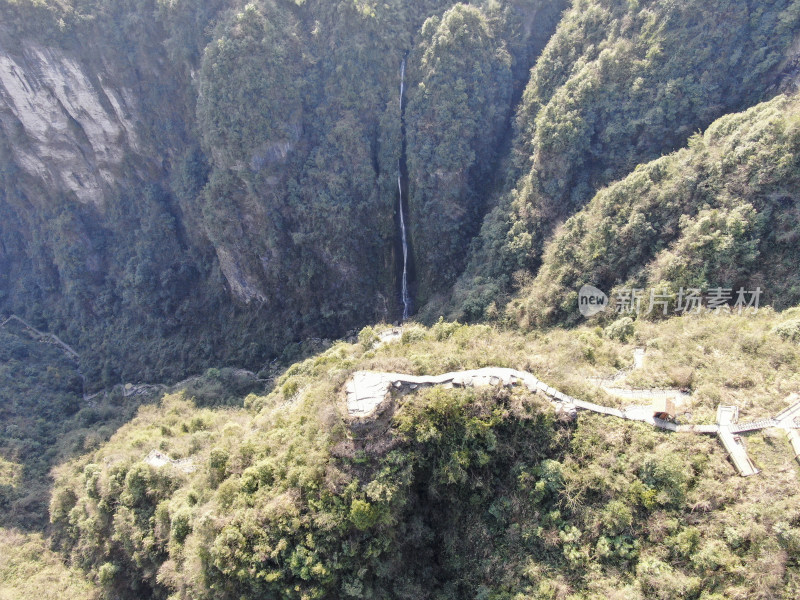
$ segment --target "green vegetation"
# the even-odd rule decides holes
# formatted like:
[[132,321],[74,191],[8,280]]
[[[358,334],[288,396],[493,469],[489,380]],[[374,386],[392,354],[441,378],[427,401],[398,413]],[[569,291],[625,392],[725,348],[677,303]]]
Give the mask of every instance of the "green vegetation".
[[762,303],[784,308],[800,303],[800,284],[796,268],[800,255],[797,243],[798,217],[792,190],[800,184],[800,98],[782,96],[747,111],[718,119],[703,135],[692,136],[688,148],[640,167],[623,180],[600,191],[585,208],[567,221],[547,246],[538,276],[508,307],[509,316],[523,326],[578,319],[577,291],[586,282],[605,290],[638,288],[653,289],[676,295],[680,288],[729,288],[735,291],[763,289]]
[[[591,328],[523,336],[486,327],[441,322],[430,329],[409,325],[401,341],[372,350],[363,343],[340,344],[289,369],[269,396],[248,396],[243,409],[199,409],[183,395],[165,396],[159,405],[145,407],[102,448],[59,468],[50,509],[57,541],[71,563],[87,569],[109,597],[231,598],[268,596],[282,598],[557,598],[634,598],[793,597],[800,582],[797,467],[786,439],[767,433],[748,435],[747,444],[765,475],[739,479],[714,437],[670,435],[645,426],[582,413],[575,424],[558,423],[548,402],[527,392],[494,388],[449,391],[435,388],[396,398],[399,405],[390,423],[352,433],[343,414],[342,385],[355,369],[396,370],[419,374],[496,364],[524,368],[579,396],[614,403],[585,379],[590,375],[607,374],[628,364],[635,343],[648,347],[647,368],[637,375],[636,384],[672,383],[681,367],[691,368],[691,422],[707,422],[719,402],[738,403],[746,417],[766,416],[783,408],[783,396],[800,390],[795,374],[800,362],[798,346],[773,331],[797,316],[763,311],[755,317],[721,316],[686,317],[658,323],[636,323],[629,343],[616,341]],[[165,454],[174,464],[153,463],[153,450]],[[744,370],[738,364],[747,364],[748,380],[724,379]]]
[[[38,63],[40,45],[52,50],[52,61],[63,57],[98,88],[101,105],[75,110],[68,120],[77,145],[75,160],[94,170],[97,124],[86,124],[87,118],[120,102],[132,130],[119,139],[102,139],[124,153],[95,207],[27,170],[21,153],[42,143],[17,114],[0,128],[0,313],[21,315],[41,328],[58,333],[83,352],[82,368],[93,388],[133,380],[165,382],[220,365],[258,369],[292,343],[311,337],[339,337],[352,328],[397,317],[395,269],[397,175],[402,146],[398,92],[400,63],[407,55],[410,152],[412,235],[424,295],[445,291],[460,271],[468,244],[489,205],[490,173],[502,154],[514,90],[523,87],[527,72],[555,26],[563,0],[513,0],[466,5],[448,1],[400,2],[259,0],[251,3],[142,0],[133,1],[0,0],[4,25],[1,42],[28,77],[57,65]],[[445,237],[435,234],[435,223],[449,223]]]
[[486,210],[487,183],[511,109],[512,65],[525,67],[535,35],[521,29],[521,22],[547,2],[455,4],[451,2],[369,3],[349,2],[333,3],[254,3],[222,20],[201,61],[198,123],[213,170],[204,191],[203,220],[213,244],[237,260],[232,286],[247,299],[260,300],[272,306],[291,305],[297,313],[290,317],[326,334],[343,332],[343,326],[396,317],[394,273],[398,166],[403,155],[399,95],[401,62],[407,57],[406,85],[411,235],[421,298],[448,288],[460,272],[468,244]]
[[786,53],[798,28],[800,5],[791,0],[753,6],[733,0],[671,2],[614,0],[580,0],[573,3],[533,69],[517,117],[511,190],[484,224],[467,271],[456,291],[454,306],[469,318],[481,318],[486,305],[539,269],[544,244],[557,224],[584,206],[598,190],[642,164],[683,146],[692,134],[728,112],[744,109],[774,94]]
[[66,598],[77,600],[99,600],[101,596],[100,589],[86,580],[80,570],[66,567],[62,563],[59,555],[51,551],[45,539],[39,534],[23,534],[17,531],[0,528],[0,600],[17,600],[23,598],[35,598],[43,600],[62,600]]
[[[186,113],[194,113],[194,97],[185,81],[191,64],[168,60],[166,47],[175,33],[149,15],[158,14],[168,20],[184,16],[189,2],[175,2],[170,10],[153,2],[129,3],[22,2],[2,4],[4,20],[3,45],[9,57],[29,67],[23,47],[50,49],[54,58],[62,57],[92,81],[102,77],[107,90],[128,90],[125,111],[136,121],[138,146],[147,156],[138,155],[121,140],[112,140],[123,156],[104,192],[102,206],[84,203],[21,168],[14,148],[28,148],[31,135],[11,116],[0,132],[0,311],[25,317],[42,330],[55,331],[81,351],[83,371],[92,390],[129,380],[174,381],[201,367],[225,363],[227,357],[248,365],[245,355],[265,354],[272,338],[264,334],[259,345],[250,339],[253,316],[230,304],[214,251],[196,228],[193,205],[207,177],[204,157],[198,154]],[[86,114],[74,114],[71,131],[92,163],[89,141],[92,127],[84,126]],[[197,13],[195,27],[203,30],[213,16],[215,3],[203,3],[208,6]],[[239,349],[231,354],[218,344],[222,331],[239,338]],[[111,110],[101,98],[101,106],[87,106],[86,111]],[[34,68],[54,67],[34,62]],[[137,11],[149,16],[137,19]]]
[[[142,0],[138,1],[0,0],[4,18],[3,46],[24,71],[39,72],[39,46],[73,65],[99,93],[101,106],[69,113],[77,160],[104,162],[85,116],[120,104],[133,130],[110,143],[122,152],[96,205],[83,202],[27,169],[24,155],[44,143],[17,113],[0,130],[0,312],[21,315],[43,329],[58,333],[82,352],[82,368],[93,390],[130,380],[173,381],[214,366],[239,366],[257,370],[291,343],[311,337],[336,338],[367,323],[397,319],[397,175],[404,148],[398,92],[400,61],[407,59],[405,115],[412,273],[423,320],[432,322],[444,311],[472,320],[499,315],[510,295],[535,277],[554,226],[582,208],[596,192],[648,161],[684,145],[693,133],[729,111],[744,109],[791,87],[794,36],[800,16],[796,0],[755,5],[729,0],[672,2],[609,0],[494,0],[467,4],[441,0],[413,2],[259,0],[249,3]],[[745,236],[752,213],[705,214],[702,227],[709,230],[737,223]],[[726,260],[753,259],[745,239]]]
[[[43,530],[48,522],[47,511],[52,484],[51,469],[66,460],[96,449],[108,440],[117,428],[132,418],[140,405],[157,401],[163,393],[164,386],[118,386],[86,398],[82,394],[82,378],[75,362],[57,345],[32,340],[25,329],[14,321],[0,329],[0,420],[3,429],[0,438],[0,527],[14,527],[29,530]],[[241,406],[246,395],[263,391],[268,383],[245,371],[224,368],[208,370],[205,374],[179,383],[176,388],[192,395],[199,406]]]
[[3,434],[0,438],[0,526],[40,527],[45,523],[50,488],[49,471],[54,464],[96,447],[108,438],[112,430],[105,427],[110,421],[120,425],[134,415],[135,405],[126,411],[112,405],[81,406],[82,381],[73,361],[54,345],[34,341],[8,327],[0,329],[0,417]]
[[414,52],[418,83],[410,92],[406,118],[408,133],[408,165],[411,201],[411,221],[414,225],[412,240],[418,260],[417,273],[421,285],[419,293],[422,300],[433,290],[440,290],[451,284],[460,272],[469,240],[475,235],[479,219],[485,210],[486,180],[490,175],[498,142],[508,116],[512,89],[511,60],[502,40],[495,37],[488,19],[480,10],[460,3],[440,17],[430,17],[422,27],[420,43]]
[[[556,415],[545,396],[519,388],[393,390],[391,409],[370,423],[353,426],[346,415],[345,384],[357,369],[425,375],[490,366],[518,368],[575,397],[622,409],[630,403],[597,383],[686,389],[676,420],[682,424],[712,424],[719,404],[736,405],[743,421],[772,417],[800,397],[800,245],[796,191],[800,186],[800,97],[797,93],[800,0],[478,0],[252,0],[0,0],[0,316],[17,315],[75,347],[75,356],[12,319],[0,328],[0,599],[64,597],[125,600],[364,599],[601,600],[796,598],[800,596],[800,468],[782,431],[741,434],[760,475],[740,479],[718,440],[590,414]],[[637,318],[608,312],[579,322],[576,291],[588,283],[614,294],[624,289],[762,288],[760,312]],[[406,323],[399,338],[383,344],[384,324],[398,318],[398,174],[407,178],[412,285],[423,323]],[[645,347],[644,365],[631,370],[635,348]],[[464,325],[439,318],[445,313],[482,324]],[[401,111],[400,64],[407,66]]]

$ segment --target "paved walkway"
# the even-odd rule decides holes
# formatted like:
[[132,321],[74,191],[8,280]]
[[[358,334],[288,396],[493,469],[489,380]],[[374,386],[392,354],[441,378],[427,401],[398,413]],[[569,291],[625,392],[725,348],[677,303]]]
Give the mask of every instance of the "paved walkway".
[[[716,417],[718,428],[717,434],[730,456],[736,468],[742,476],[748,476],[757,474],[759,472],[747,454],[746,450],[740,436],[734,434],[740,429],[736,424],[738,420],[738,408],[734,406],[729,406],[719,405],[717,411],[717,417]],[[764,427],[755,427],[747,430],[751,431]]]
[[770,427],[778,427],[786,430],[796,455],[800,456],[800,399],[773,419],[766,419],[738,425],[738,408],[728,406],[719,406],[717,414],[717,425],[680,425],[654,417],[653,410],[650,406],[631,406],[621,410],[577,399],[561,392],[543,382],[530,373],[507,368],[487,367],[480,369],[455,372],[434,376],[417,376],[394,373],[360,371],[355,373],[346,385],[348,415],[352,421],[363,424],[375,420],[388,408],[392,401],[391,390],[406,391],[437,385],[448,388],[522,385],[534,393],[540,392],[549,398],[557,413],[574,416],[580,409],[627,420],[647,423],[661,429],[678,433],[717,434],[729,454],[734,465],[742,476],[750,476],[759,472],[748,456],[738,433],[758,430]]
[[417,376],[392,373],[370,372],[364,371],[356,372],[346,386],[348,401],[348,413],[352,418],[369,419],[381,412],[391,388],[415,390],[420,387],[427,387],[438,385],[448,388],[459,387],[481,387],[499,385],[509,386],[519,384],[525,385],[532,392],[539,390],[563,403],[570,403],[573,399],[547,386],[531,374],[511,369],[490,367],[482,369],[449,373],[437,376]]
[[644,364],[646,350],[642,346],[634,349],[632,366],[620,370],[612,376],[604,378],[592,377],[587,380],[598,386],[610,395],[621,399],[647,401],[651,401],[659,399],[672,399],[677,407],[683,407],[691,397],[689,393],[677,388],[635,388],[619,385],[619,382],[632,372],[641,369]]

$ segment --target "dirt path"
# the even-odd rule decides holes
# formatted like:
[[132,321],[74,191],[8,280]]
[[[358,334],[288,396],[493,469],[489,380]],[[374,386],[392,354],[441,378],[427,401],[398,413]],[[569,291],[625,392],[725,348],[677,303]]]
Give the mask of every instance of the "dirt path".
[[45,339],[59,346],[74,359],[80,359],[80,354],[54,334],[42,332],[21,318],[15,315],[11,315],[0,324],[0,327],[4,327],[8,323],[13,320],[17,321],[29,330],[34,333],[39,340]]

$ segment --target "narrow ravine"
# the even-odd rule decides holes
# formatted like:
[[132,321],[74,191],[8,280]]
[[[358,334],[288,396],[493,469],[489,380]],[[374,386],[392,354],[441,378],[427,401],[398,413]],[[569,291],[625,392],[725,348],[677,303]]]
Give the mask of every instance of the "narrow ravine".
[[404,57],[401,64],[400,91],[399,99],[400,105],[401,133],[401,154],[398,164],[398,184],[399,202],[398,206],[399,218],[400,239],[403,259],[402,272],[400,284],[401,292],[401,301],[403,309],[402,320],[406,321],[410,316],[413,309],[413,304],[409,284],[410,258],[408,236],[406,221],[406,203],[404,203],[407,187],[404,183],[406,177],[406,146],[404,112],[404,89],[406,61]]

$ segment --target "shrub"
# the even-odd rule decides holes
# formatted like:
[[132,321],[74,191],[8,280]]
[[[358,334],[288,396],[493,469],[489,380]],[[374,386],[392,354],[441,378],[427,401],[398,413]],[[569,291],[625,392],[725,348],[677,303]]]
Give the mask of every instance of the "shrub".
[[800,342],[800,319],[791,319],[777,326],[773,330],[774,333],[784,340],[795,342]]
[[350,512],[350,520],[356,528],[363,531],[374,526],[380,517],[380,513],[378,509],[368,502],[357,499],[351,503]]
[[119,570],[118,566],[109,562],[105,562],[98,570],[98,580],[101,585],[105,587],[112,585]]
[[615,321],[605,328],[604,331],[605,336],[610,339],[625,342],[634,334],[634,320],[630,317],[624,317]]
[[364,327],[359,333],[358,338],[359,342],[365,351],[370,349],[379,341],[379,337],[375,330],[371,326]]

